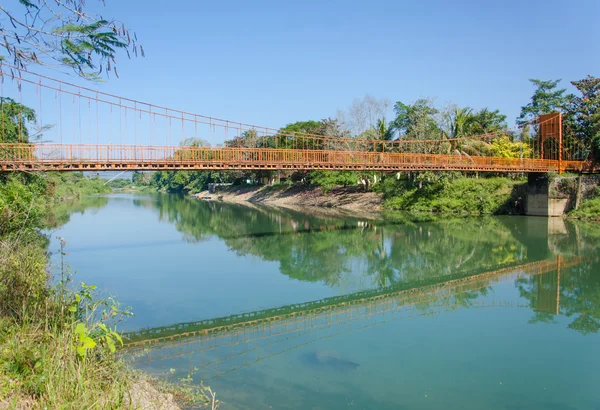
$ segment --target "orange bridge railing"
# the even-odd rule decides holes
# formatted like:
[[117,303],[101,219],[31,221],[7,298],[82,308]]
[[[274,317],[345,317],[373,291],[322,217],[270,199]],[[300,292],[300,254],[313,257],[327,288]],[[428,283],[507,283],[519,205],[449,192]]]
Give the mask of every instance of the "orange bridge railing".
[[397,171],[408,170],[443,170],[509,172],[549,172],[563,170],[578,172],[591,172],[589,164],[583,161],[563,161],[544,159],[484,157],[461,154],[423,154],[419,153],[325,150],[266,148],[232,148],[115,145],[107,144],[0,144],[0,171],[53,171],[136,170],[202,170],[271,169],[275,170],[296,169],[312,170],[319,169]]

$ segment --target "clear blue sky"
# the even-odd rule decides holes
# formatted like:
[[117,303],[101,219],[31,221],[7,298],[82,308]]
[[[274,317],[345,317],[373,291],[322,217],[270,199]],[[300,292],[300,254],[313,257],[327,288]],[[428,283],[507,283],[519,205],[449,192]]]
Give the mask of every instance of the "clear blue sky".
[[319,119],[335,115],[337,109],[348,107],[354,98],[370,94],[396,101],[411,102],[420,97],[435,97],[440,106],[453,101],[461,106],[498,108],[508,116],[510,125],[533,93],[528,78],[555,79],[562,78],[565,85],[588,74],[600,76],[600,52],[598,28],[600,0],[558,0],[449,1],[445,0],[405,1],[291,1],[106,0],[105,17],[114,17],[124,22],[135,31],[146,52],[146,58],[128,60],[123,54],[118,62],[120,77],[97,87],[128,97],[208,115],[275,127],[299,120]]

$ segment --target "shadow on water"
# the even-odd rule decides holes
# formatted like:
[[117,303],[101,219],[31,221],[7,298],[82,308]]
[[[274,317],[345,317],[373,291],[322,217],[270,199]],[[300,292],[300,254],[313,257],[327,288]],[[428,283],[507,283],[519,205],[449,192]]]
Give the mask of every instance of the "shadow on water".
[[360,365],[352,361],[340,357],[336,352],[328,351],[316,351],[313,350],[299,354],[299,358],[304,364],[321,369],[329,369],[341,372],[346,372],[356,370]]

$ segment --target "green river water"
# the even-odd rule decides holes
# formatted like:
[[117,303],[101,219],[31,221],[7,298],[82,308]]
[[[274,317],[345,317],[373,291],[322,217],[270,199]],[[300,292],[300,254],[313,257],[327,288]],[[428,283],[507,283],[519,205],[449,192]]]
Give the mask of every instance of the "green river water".
[[122,195],[87,198],[79,203],[57,207],[51,250],[58,250],[57,235],[67,240],[66,260],[80,280],[113,295],[136,314],[119,328],[127,333],[129,346],[125,353],[133,365],[152,374],[176,380],[191,374],[195,383],[202,380],[216,391],[224,409],[349,409],[600,409],[600,230],[597,225],[529,217],[496,217],[411,221],[402,215],[340,214],[331,210],[288,210],[199,201],[172,195]]

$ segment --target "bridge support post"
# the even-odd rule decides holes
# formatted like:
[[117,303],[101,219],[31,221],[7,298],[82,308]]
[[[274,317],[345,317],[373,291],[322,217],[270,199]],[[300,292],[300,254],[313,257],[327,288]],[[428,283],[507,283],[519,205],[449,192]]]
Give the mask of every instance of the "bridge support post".
[[550,182],[546,174],[542,173],[528,173],[527,199],[526,202],[526,215],[531,216],[535,216],[556,217],[563,216],[567,208],[569,202],[569,198],[552,198],[550,194]]

